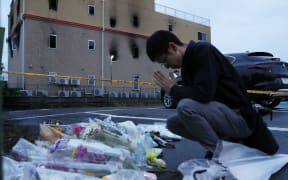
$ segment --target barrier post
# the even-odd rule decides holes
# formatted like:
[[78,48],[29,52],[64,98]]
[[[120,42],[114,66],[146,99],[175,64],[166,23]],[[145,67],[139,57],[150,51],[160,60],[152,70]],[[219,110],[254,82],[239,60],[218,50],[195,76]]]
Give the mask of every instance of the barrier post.
[[[2,53],[3,45],[4,35],[5,29],[2,27],[0,27],[0,67],[0,75],[2,79],[2,72],[3,68],[2,59]],[[0,153],[3,154],[3,139],[4,141],[3,134],[3,123],[2,116],[0,116]],[[0,114],[2,114],[3,98],[2,92],[3,93],[4,82],[1,78],[0,81]],[[2,166],[2,154],[0,157],[0,178],[1,180],[3,179]]]

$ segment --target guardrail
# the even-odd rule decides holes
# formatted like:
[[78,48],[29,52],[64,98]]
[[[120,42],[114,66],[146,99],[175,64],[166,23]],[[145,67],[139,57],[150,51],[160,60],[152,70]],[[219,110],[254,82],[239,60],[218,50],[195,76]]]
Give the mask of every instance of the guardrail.
[[155,3],[155,11],[163,14],[172,16],[178,18],[193,22],[204,25],[209,26],[210,26],[210,20],[206,18],[205,18],[192,14],[182,11],[166,6],[159,4]]

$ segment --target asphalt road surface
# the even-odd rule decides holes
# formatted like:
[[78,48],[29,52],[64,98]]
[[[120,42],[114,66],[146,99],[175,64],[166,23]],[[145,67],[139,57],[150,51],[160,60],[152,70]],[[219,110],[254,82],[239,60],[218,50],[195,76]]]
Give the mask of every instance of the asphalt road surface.
[[[11,121],[22,124],[39,124],[53,119],[55,120],[59,120],[65,124],[69,124],[79,122],[87,122],[91,118],[103,119],[108,116],[112,116],[112,120],[116,122],[120,122],[129,120],[134,122],[136,124],[140,123],[148,124],[160,122],[165,123],[168,117],[175,113],[175,109],[166,109],[160,106],[158,107],[125,107],[79,108],[51,109],[26,110],[24,111],[10,111],[2,113],[2,118],[7,121]],[[175,149],[164,149],[163,156],[169,169],[176,169],[181,162],[194,158],[204,158],[205,151],[199,144],[186,139],[184,139],[175,143],[176,147]],[[280,145],[279,153],[284,154],[288,154],[288,139],[287,141],[288,133],[288,104],[284,103],[274,109],[272,115],[272,121],[271,119],[271,115],[265,115],[263,118],[274,135]],[[287,167],[284,167],[282,170],[272,177],[273,180],[288,179]]]

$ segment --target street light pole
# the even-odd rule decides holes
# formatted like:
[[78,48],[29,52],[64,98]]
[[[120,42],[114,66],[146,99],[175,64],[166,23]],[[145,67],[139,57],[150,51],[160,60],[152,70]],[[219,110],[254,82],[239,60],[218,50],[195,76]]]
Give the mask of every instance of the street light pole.
[[101,42],[102,47],[101,48],[102,51],[101,56],[101,87],[103,90],[104,86],[104,65],[105,49],[104,50],[105,42],[104,40],[105,36],[105,3],[104,1],[106,0],[102,0],[102,23]]
[[111,55],[110,56],[110,77],[111,89],[112,91],[112,77],[113,79],[112,74],[113,70],[112,69],[112,63],[114,59],[115,56],[113,54]]

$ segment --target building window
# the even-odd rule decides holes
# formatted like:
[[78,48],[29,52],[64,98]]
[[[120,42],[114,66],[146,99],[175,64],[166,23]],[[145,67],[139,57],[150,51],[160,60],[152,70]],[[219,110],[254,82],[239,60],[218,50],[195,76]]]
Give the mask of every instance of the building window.
[[94,16],[95,14],[95,6],[93,5],[88,5],[88,11],[89,15],[90,15]]
[[12,49],[13,51],[17,50],[18,46],[19,42],[18,44],[18,38],[17,37],[13,37],[12,40]]
[[57,35],[53,34],[49,34],[49,48],[57,48]]
[[204,41],[208,40],[206,38],[206,33],[202,32],[198,32],[198,40],[206,40]]
[[110,17],[110,25],[112,28],[116,27],[116,18],[112,17]]
[[20,0],[18,0],[17,5],[17,16],[19,16],[20,12]]
[[[49,77],[48,82],[50,84],[55,84],[56,83],[56,79],[57,73],[55,72],[48,72]],[[54,76],[56,77],[53,77]]]
[[173,27],[172,23],[168,23],[168,31],[172,32],[173,31]]
[[137,15],[133,15],[132,18],[132,24],[135,28],[139,27],[139,17]]
[[137,76],[133,76],[133,90],[139,90],[139,75],[135,75]]
[[49,0],[49,9],[57,11],[58,0]]
[[95,86],[95,77],[97,76],[93,75],[88,75],[88,86]]
[[132,57],[134,58],[138,58],[139,56],[139,49],[136,43],[131,45],[131,49]]
[[113,44],[110,48],[109,52],[110,56],[110,60],[113,61],[117,61],[118,59],[118,53],[117,48],[115,44]]
[[95,40],[88,40],[88,49],[91,50],[95,50]]
[[9,31],[13,30],[12,29],[13,23],[14,23],[14,19],[12,14],[9,14],[8,19],[9,17]]

